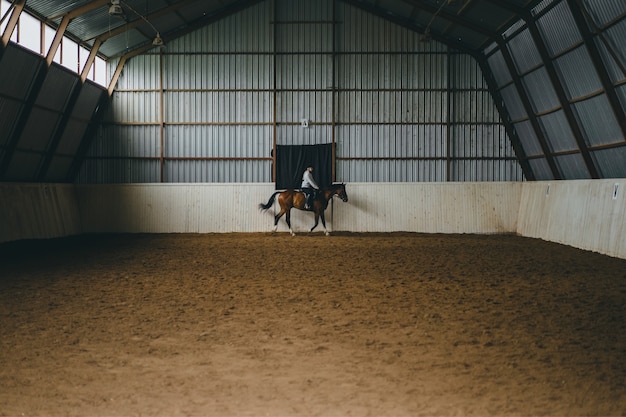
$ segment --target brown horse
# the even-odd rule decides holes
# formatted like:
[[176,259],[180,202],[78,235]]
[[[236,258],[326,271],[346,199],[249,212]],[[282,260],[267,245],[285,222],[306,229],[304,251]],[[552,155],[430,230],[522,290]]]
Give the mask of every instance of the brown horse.
[[266,204],[259,204],[260,209],[265,211],[272,206],[277,194],[279,203],[281,210],[275,215],[274,224],[274,231],[276,231],[278,222],[281,217],[286,213],[286,222],[289,227],[289,231],[293,237],[295,234],[291,228],[290,215],[291,209],[295,208],[300,210],[313,211],[315,215],[315,223],[309,231],[310,233],[317,227],[320,217],[323,225],[325,234],[330,235],[326,228],[324,213],[331,198],[336,195],[341,198],[345,203],[349,200],[345,188],[345,184],[341,184],[334,184],[329,187],[322,188],[317,194],[310,209],[305,209],[306,198],[303,192],[296,190],[290,189],[283,191],[277,191],[273,193]]

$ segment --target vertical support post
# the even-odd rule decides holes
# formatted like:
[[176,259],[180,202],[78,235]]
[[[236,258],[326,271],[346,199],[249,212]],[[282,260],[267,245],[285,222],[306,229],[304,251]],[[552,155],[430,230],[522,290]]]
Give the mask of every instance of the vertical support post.
[[336,182],[336,113],[336,100],[338,100],[336,81],[336,61],[337,57],[336,50],[336,15],[337,1],[333,0],[332,5],[332,29],[331,27],[332,37],[331,74],[331,140],[332,144],[331,149],[331,181]]
[[164,99],[163,56],[163,52],[162,48],[159,48],[159,80],[160,84],[159,91],[159,108],[159,118],[160,152],[159,156],[160,172],[160,182],[163,183],[164,181],[164,174],[165,152],[165,120],[164,122],[165,114],[164,105],[165,101]]
[[447,84],[446,89],[446,121],[445,119],[446,127],[446,175],[445,182],[451,182],[451,157],[452,159],[451,148],[452,142],[451,137],[452,131],[451,124],[453,109],[453,105],[454,95],[452,83],[453,83],[451,72],[452,67],[450,62],[451,56],[450,47],[446,47],[446,80]]
[[277,0],[273,0],[274,23],[273,26],[273,85],[272,89],[273,95],[273,133],[272,166],[272,181],[275,182],[277,181],[277,119],[277,48]]

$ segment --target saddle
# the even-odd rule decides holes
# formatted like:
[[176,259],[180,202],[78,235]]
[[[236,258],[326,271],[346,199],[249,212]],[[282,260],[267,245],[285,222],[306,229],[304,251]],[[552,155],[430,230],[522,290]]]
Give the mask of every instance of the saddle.
[[303,193],[305,197],[305,207],[307,210],[312,208],[311,207],[313,202],[317,195],[318,191],[318,190],[314,189],[310,188],[312,189],[300,189],[299,191]]

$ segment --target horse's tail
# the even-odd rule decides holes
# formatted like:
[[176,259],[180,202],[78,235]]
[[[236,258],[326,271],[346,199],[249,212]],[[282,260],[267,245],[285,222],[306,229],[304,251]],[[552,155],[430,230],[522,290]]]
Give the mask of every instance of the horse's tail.
[[261,203],[259,204],[259,208],[262,210],[266,210],[270,208],[273,205],[276,195],[280,193],[282,191],[277,191],[273,193],[266,204]]

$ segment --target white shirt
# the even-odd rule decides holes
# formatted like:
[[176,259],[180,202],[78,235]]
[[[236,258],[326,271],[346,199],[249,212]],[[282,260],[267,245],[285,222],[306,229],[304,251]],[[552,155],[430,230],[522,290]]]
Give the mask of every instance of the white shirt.
[[319,189],[319,187],[315,181],[311,172],[307,169],[303,174],[301,188],[312,188]]

